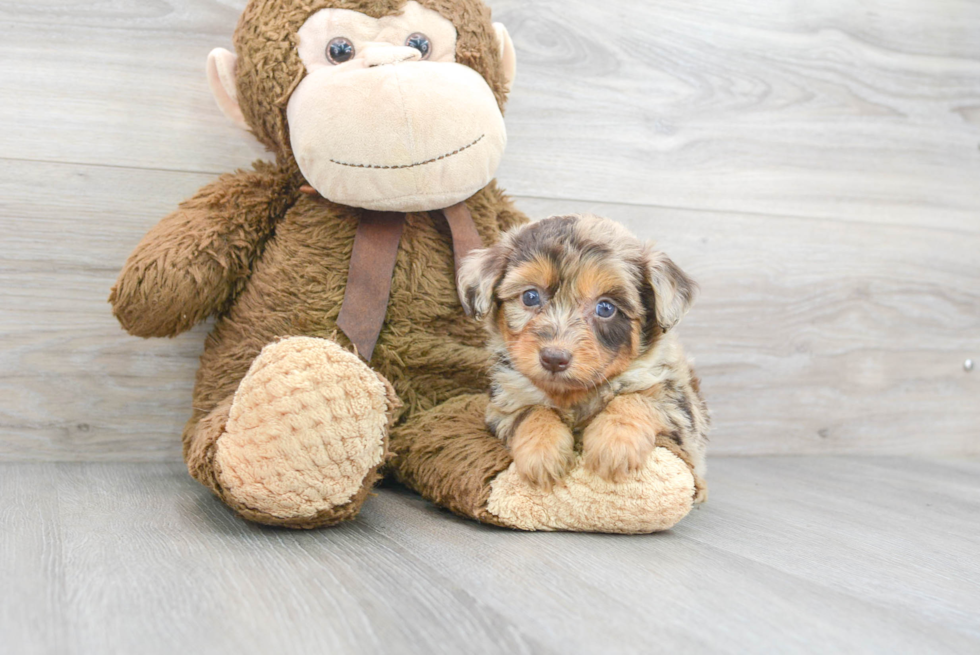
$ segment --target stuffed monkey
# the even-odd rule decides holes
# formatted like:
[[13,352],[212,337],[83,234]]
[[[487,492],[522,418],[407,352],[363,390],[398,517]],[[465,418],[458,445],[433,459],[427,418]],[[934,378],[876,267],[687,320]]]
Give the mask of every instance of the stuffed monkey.
[[251,0],[234,35],[235,54],[218,48],[208,58],[208,80],[223,113],[254,134],[275,156],[275,163],[256,162],[251,170],[220,176],[155,226],[129,257],[109,298],[116,316],[129,333],[143,337],[175,336],[210,316],[216,317],[197,373],[192,414],[183,432],[183,452],[190,473],[242,517],[261,523],[301,528],[331,525],[355,517],[380,475],[389,474],[438,505],[480,521],[513,528],[645,532],[669,528],[690,511],[695,485],[681,454],[657,447],[644,469],[624,483],[612,484],[576,468],[563,484],[547,491],[528,484],[514,472],[507,449],[485,427],[488,358],[481,326],[465,317],[454,285],[457,264],[468,251],[495,242],[502,231],[526,221],[492,180],[507,141],[501,112],[515,73],[515,52],[509,36],[480,0]]

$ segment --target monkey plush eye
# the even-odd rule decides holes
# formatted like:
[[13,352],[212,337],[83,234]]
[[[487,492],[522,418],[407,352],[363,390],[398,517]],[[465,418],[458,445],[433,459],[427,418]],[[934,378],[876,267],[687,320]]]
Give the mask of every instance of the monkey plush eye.
[[616,307],[611,302],[603,300],[596,304],[595,314],[601,318],[610,318],[616,313]]
[[334,64],[340,64],[349,61],[355,55],[355,50],[353,45],[350,40],[344,37],[338,37],[331,40],[326,47],[326,55],[329,61]]
[[529,289],[522,294],[522,301],[525,306],[530,307],[539,306],[541,302],[540,295],[537,290]]
[[414,33],[408,37],[405,43],[406,46],[414,48],[420,52],[423,60],[428,58],[431,50],[431,43],[428,37],[420,33]]

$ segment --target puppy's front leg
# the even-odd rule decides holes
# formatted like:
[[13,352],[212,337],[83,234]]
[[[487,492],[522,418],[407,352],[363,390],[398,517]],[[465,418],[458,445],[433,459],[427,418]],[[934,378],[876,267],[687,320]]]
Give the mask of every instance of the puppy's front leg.
[[574,438],[571,431],[554,411],[544,407],[533,407],[515,427],[509,439],[508,444],[518,472],[531,483],[549,490],[571,467],[574,461]]
[[602,412],[597,415],[583,432],[583,451],[585,468],[608,480],[616,482],[622,481],[628,474],[642,468],[654,447],[656,436],[662,425],[658,416],[644,398],[636,394],[626,394],[613,399]]

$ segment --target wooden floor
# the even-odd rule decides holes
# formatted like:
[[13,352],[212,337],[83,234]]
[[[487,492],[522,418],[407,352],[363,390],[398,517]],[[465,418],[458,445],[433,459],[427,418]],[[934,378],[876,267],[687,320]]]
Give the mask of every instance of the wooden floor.
[[919,460],[908,458],[770,457],[718,459],[712,463],[712,500],[670,532],[644,537],[513,532],[463,521],[398,488],[381,489],[357,521],[337,528],[303,532],[262,528],[237,519],[177,464],[0,464],[0,652],[5,654],[206,653],[552,653],[751,652],[980,653],[980,460]]

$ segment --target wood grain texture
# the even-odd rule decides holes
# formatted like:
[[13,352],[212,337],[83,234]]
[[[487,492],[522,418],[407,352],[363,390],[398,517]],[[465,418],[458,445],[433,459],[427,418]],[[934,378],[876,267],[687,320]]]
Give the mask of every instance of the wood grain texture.
[[[519,55],[519,75],[507,116],[511,144],[499,177],[521,207],[535,216],[593,210],[625,222],[644,237],[653,237],[703,284],[703,297],[681,328],[683,340],[697,361],[714,414],[713,453],[980,453],[980,372],[964,373],[964,359],[980,360],[980,45],[980,4],[950,0],[729,2],[492,0],[495,17],[510,27]],[[104,302],[123,260],[145,231],[204,183],[263,154],[260,147],[222,118],[207,91],[202,64],[211,46],[227,46],[242,0],[210,1],[19,3],[0,4],[0,256],[0,460],[175,460],[206,325],[174,340],[141,341],[122,334]]]
[[169,460],[180,456],[179,434],[188,414],[196,362],[203,345],[205,326],[172,340],[139,340],[122,333],[107,303],[108,293],[127,255],[148,228],[212,176],[109,167],[0,161],[0,209],[5,227],[0,234],[0,338],[4,346],[0,351],[0,458]]
[[[825,453],[980,453],[980,376],[963,371],[962,361],[977,356],[980,330],[980,269],[975,241],[949,230],[730,214],[518,198],[519,203],[534,218],[567,211],[593,212],[619,220],[646,238],[657,238],[661,246],[702,285],[702,296],[678,330],[702,377],[714,420],[711,451],[716,454]],[[207,325],[173,340],[139,340],[121,333],[104,300],[129,249],[166,209],[168,195],[174,203],[208,179],[203,175],[106,167],[0,162],[0,189],[9,201],[7,216],[13,228],[0,236],[0,287],[6,295],[0,330],[7,348],[0,352],[0,398],[0,423],[7,435],[0,443],[0,458],[16,460],[159,460],[179,457],[179,430],[188,413],[193,377]],[[64,192],[46,197],[38,179]],[[133,217],[145,205],[149,219]]]
[[69,4],[31,6],[20,3],[0,3],[0,88],[16,91],[0,95],[0,122],[17,128],[0,133],[0,157],[34,161],[75,162],[114,166],[221,173],[240,167],[265,154],[261,145],[223,118],[208,90],[204,66],[209,51],[216,46],[231,48],[231,37],[242,2],[233,7],[213,1],[143,2],[130,0],[119,3],[80,2]]
[[512,145],[501,174],[510,190],[520,195],[862,221],[938,226],[976,233],[980,230],[980,113],[980,5],[966,0],[771,1],[727,0],[692,3],[685,0],[595,2],[556,0],[530,3],[514,0],[493,3],[497,18],[511,26],[518,52],[519,72],[508,120]]
[[[495,0],[489,5],[511,29],[518,52],[519,73],[508,115],[510,149],[500,174],[507,188],[520,195],[895,223],[939,225],[977,233],[980,166],[980,5],[966,0],[871,0],[859,3],[830,0],[808,3],[711,0],[707,2],[624,0],[596,4],[585,0]],[[241,0],[226,3],[171,0],[149,3],[126,0],[33,6],[0,2],[0,87],[18,90],[0,98],[0,122],[18,127],[0,133],[0,156],[35,160],[81,162],[219,173],[241,165],[261,151],[224,121],[209,99],[202,66],[210,47],[227,46]]]
[[980,508],[980,461],[812,457],[722,459],[713,463],[713,500],[668,533],[643,537],[509,532],[458,519],[403,491],[382,489],[355,523],[311,533],[268,529],[240,521],[175,464],[0,464],[0,554],[0,643],[4,652],[31,653],[182,652],[478,653],[819,652],[962,653],[980,649],[980,528],[974,519]]

